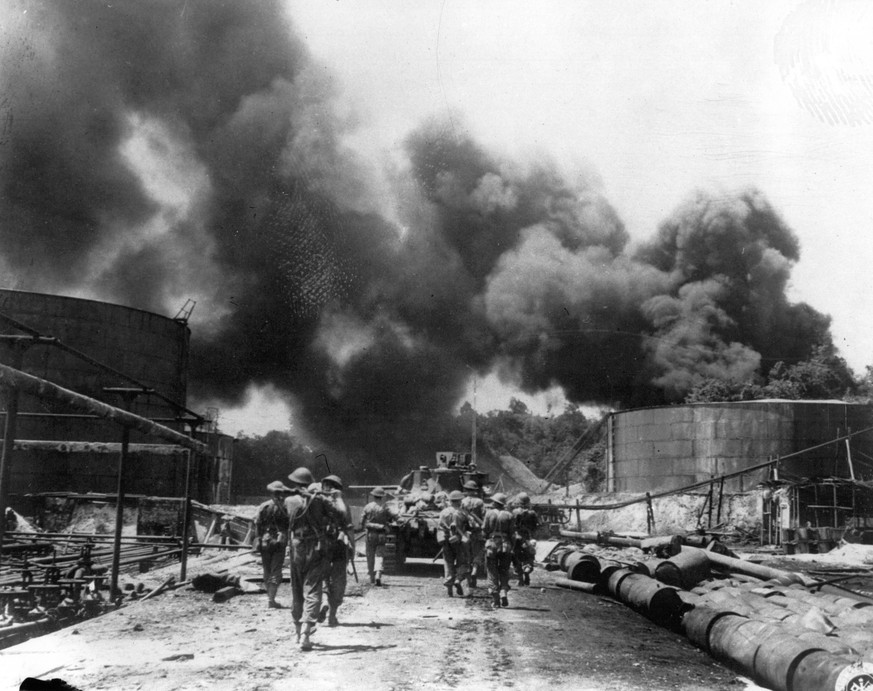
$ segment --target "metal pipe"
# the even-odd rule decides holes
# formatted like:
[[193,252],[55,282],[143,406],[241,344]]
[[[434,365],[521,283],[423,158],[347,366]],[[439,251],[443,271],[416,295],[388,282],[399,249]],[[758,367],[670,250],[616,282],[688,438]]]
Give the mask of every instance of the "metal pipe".
[[[65,540],[69,539],[87,541],[93,541],[114,540],[114,534],[108,533],[71,533],[49,532],[34,533],[16,532],[8,532],[7,535],[17,538],[21,541],[29,539],[44,541],[51,541],[55,538]],[[168,536],[136,535],[138,536],[122,536],[122,541],[139,542],[177,542],[179,538]]]
[[555,579],[555,585],[562,588],[576,590],[588,593],[594,593],[597,587],[597,583],[592,583],[572,580],[568,579]]
[[59,386],[46,380],[24,373],[19,369],[0,364],[0,385],[17,389],[38,397],[63,403],[75,408],[91,412],[98,416],[135,429],[145,434],[168,440],[200,453],[208,453],[208,446],[188,436],[153,422],[145,418]]
[[708,550],[687,546],[682,546],[682,552],[688,551],[692,553],[701,552],[706,556],[712,565],[723,570],[725,569],[756,577],[765,580],[775,579],[788,585],[794,583],[806,584],[807,579],[799,573],[792,573],[724,555]]
[[203,417],[185,407],[158,391],[149,388],[135,379],[111,367],[64,343],[55,337],[45,336],[38,331],[15,319],[7,314],[0,312],[0,320],[30,335],[32,341],[43,342],[52,345],[81,359],[87,363],[121,378],[139,387],[142,392],[154,395],[170,405],[177,410],[181,410],[190,415],[200,423],[204,421]]

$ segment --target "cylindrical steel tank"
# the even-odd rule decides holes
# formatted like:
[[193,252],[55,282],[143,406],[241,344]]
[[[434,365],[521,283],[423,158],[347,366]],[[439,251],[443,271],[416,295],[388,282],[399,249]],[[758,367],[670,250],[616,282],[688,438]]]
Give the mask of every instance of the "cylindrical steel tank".
[[[68,297],[6,290],[0,290],[0,312],[47,336],[55,337],[68,346],[134,379],[184,406],[186,399],[189,341],[190,330],[183,321],[120,305]],[[105,387],[128,387],[132,384],[53,345],[31,345],[24,354],[22,368],[29,373],[80,393],[117,405],[122,399],[102,392]],[[174,417],[177,411],[156,396],[138,396],[131,411],[148,418]],[[44,403],[23,396],[19,407],[22,412],[47,412]],[[0,334],[23,333],[0,320]],[[19,420],[19,429],[24,436],[27,432],[26,419]],[[2,362],[9,362],[6,347]]]
[[[186,397],[190,330],[183,321],[120,305],[62,296],[0,290],[0,313],[87,356],[83,358],[49,343],[30,343],[22,356],[21,369],[35,376],[118,407],[127,407],[120,393],[106,392],[105,388],[136,388],[124,375],[161,394],[173,403],[153,394],[137,394],[130,402],[129,411],[185,432],[182,422],[172,422],[183,413],[173,402],[186,407]],[[21,394],[15,441],[29,440],[58,442],[47,447],[19,444],[14,453],[9,488],[13,503],[23,494],[53,491],[92,492],[115,492],[119,453],[75,452],[75,442],[121,443],[122,429],[117,425],[36,397]],[[185,486],[185,456],[181,453],[134,451],[125,467],[126,492],[179,497]],[[210,470],[211,458],[191,468],[194,498],[210,501],[219,478]],[[24,336],[27,332],[0,318],[0,334]],[[8,340],[0,343],[0,363],[13,364]],[[129,439],[132,445],[162,443],[133,431]],[[102,363],[119,374],[99,367],[94,362]]]
[[[873,426],[873,406],[830,401],[759,400],[738,402],[702,403],[618,411],[610,415],[607,454],[607,484],[611,492],[650,492],[678,488],[736,471],[827,442],[850,430],[858,431]],[[798,476],[850,476],[844,444],[834,443],[787,460],[785,469]],[[767,478],[764,469],[759,476],[749,475],[727,481],[725,488],[733,491],[747,489]],[[873,433],[864,433],[853,438],[851,446],[862,455],[873,455]],[[853,470],[857,479],[873,479],[868,468],[856,464]]]

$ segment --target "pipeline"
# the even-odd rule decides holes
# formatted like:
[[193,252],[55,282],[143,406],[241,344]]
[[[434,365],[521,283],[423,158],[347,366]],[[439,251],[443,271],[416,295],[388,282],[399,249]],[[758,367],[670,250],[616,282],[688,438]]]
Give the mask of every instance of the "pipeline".
[[[588,593],[605,592],[662,626],[683,632],[690,641],[723,663],[774,691],[809,691],[835,688],[835,679],[858,661],[861,652],[873,653],[873,641],[869,633],[873,624],[873,609],[868,603],[844,597],[811,593],[800,584],[804,577],[694,548],[683,548],[682,557],[643,566],[646,570],[664,573],[685,584],[697,584],[709,568],[737,570],[768,582],[747,579],[743,587],[715,585],[709,590],[699,586],[690,591],[663,583],[640,571],[600,560],[596,556],[571,549],[556,550],[552,557],[568,577],[555,580],[559,587]],[[827,612],[843,626],[839,629],[821,614],[814,618],[808,613],[820,611]]]
[[561,536],[584,542],[610,546],[639,548],[646,552],[654,551],[665,556],[671,556],[679,553],[683,543],[683,538],[678,535],[635,537],[615,535],[609,532],[581,532],[562,529],[558,531]]

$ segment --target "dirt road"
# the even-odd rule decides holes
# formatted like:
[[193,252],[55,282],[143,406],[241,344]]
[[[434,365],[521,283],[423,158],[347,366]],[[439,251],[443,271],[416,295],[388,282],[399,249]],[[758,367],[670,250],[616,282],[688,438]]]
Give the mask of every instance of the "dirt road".
[[[275,690],[294,689],[543,689],[566,688],[611,691],[655,690],[714,691],[743,688],[736,676],[679,636],[654,624],[611,599],[563,590],[553,585],[553,574],[536,569],[531,586],[510,591],[510,608],[491,611],[484,587],[463,598],[448,598],[441,585],[439,564],[414,563],[407,574],[386,578],[383,587],[350,584],[338,627],[320,626],[314,636],[315,649],[307,653],[296,649],[289,610],[267,610],[264,594],[244,594],[220,605],[212,602],[210,595],[183,588],[121,608],[108,614],[0,652],[0,690],[17,689],[22,677],[60,678],[76,688],[175,691],[179,689]],[[261,575],[251,555],[241,554],[222,562],[190,563],[189,576],[224,568],[245,578]],[[149,574],[149,586],[178,571],[178,566]],[[287,600],[291,591],[285,585],[279,595]]]

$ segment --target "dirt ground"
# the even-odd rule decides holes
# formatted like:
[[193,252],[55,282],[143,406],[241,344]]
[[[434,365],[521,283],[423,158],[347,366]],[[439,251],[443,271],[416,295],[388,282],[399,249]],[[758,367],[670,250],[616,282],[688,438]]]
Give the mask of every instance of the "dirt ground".
[[[564,590],[552,584],[559,575],[537,568],[530,587],[512,589],[509,608],[491,611],[485,588],[477,588],[465,598],[448,598],[441,584],[441,565],[425,562],[412,563],[406,574],[386,578],[382,587],[350,583],[337,628],[320,625],[313,637],[314,651],[304,653],[295,646],[289,609],[267,610],[264,591],[247,593],[217,605],[209,595],[184,587],[121,608],[103,616],[0,651],[0,691],[18,688],[23,677],[60,678],[75,688],[174,691],[180,689],[275,690],[306,689],[539,689],[568,688],[607,691],[661,690],[714,691],[745,688],[746,683],[679,635],[656,625],[610,598]],[[257,558],[247,552],[230,556],[196,558],[189,562],[188,577],[221,571],[251,579],[261,576]],[[140,577],[148,590],[179,570],[177,564]],[[279,600],[290,598],[290,588],[283,585]],[[360,574],[364,569],[363,558],[356,563]]]

